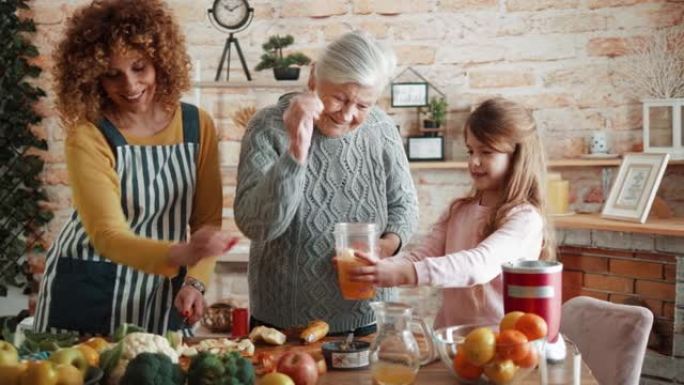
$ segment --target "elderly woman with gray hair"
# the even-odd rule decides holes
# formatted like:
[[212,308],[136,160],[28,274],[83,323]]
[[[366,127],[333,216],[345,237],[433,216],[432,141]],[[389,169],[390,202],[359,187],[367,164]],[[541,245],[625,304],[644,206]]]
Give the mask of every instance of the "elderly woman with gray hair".
[[[364,33],[348,33],[330,44],[312,68],[307,92],[283,95],[276,105],[261,110],[251,120],[243,139],[238,170],[238,182],[234,208],[237,226],[252,240],[248,275],[252,326],[263,325],[284,328],[306,325],[310,320],[321,319],[329,323],[331,333],[355,332],[358,336],[375,332],[374,317],[367,301],[344,300],[339,289],[332,260],[334,252],[333,226],[340,222],[374,222],[382,235],[378,241],[380,257],[394,255],[407,242],[417,223],[417,198],[400,136],[394,122],[375,104],[394,70],[396,60],[394,54]],[[381,288],[374,299],[387,300],[389,292]]]

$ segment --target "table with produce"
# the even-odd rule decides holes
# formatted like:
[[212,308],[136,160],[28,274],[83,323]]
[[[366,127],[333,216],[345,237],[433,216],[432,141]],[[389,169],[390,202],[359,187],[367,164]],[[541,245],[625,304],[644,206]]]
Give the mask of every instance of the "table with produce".
[[[357,338],[327,337],[328,327],[324,321],[312,321],[308,326],[283,332],[263,326],[255,327],[246,338],[236,339],[225,337],[199,337],[183,338],[180,332],[170,332],[163,336],[147,333],[134,325],[121,325],[110,340],[99,337],[82,338],[74,334],[60,334],[21,332],[22,336],[18,340],[5,326],[0,347],[0,385],[245,385],[249,384],[266,385],[361,385],[458,384],[459,378],[471,373],[459,366],[457,355],[464,352],[471,358],[487,355],[487,346],[476,340],[488,337],[481,327],[477,333],[472,333],[473,346],[468,345],[468,336],[463,340],[456,356],[422,366],[415,377],[407,378],[396,372],[385,373],[381,380],[368,367],[368,348],[375,336]],[[539,374],[531,373],[523,379],[487,376],[490,384],[540,384]],[[581,384],[597,384],[587,367],[582,363]],[[505,352],[495,347],[491,354],[514,354],[511,350]],[[560,372],[568,370],[563,363],[551,369]],[[475,377],[482,379],[480,370]],[[7,341],[15,341],[17,346]]]

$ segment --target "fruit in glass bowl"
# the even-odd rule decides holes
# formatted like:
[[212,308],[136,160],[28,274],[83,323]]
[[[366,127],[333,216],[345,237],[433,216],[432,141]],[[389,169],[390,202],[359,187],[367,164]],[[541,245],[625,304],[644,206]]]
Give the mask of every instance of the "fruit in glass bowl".
[[[492,324],[476,324],[453,326],[437,329],[434,334],[435,346],[442,362],[458,380],[462,384],[479,384],[512,385],[526,377],[534,370],[543,354],[546,332],[544,323],[540,323],[538,319],[533,317],[528,317],[520,323],[507,321],[503,326]],[[529,340],[528,335],[537,338]],[[530,323],[535,324],[530,327]]]

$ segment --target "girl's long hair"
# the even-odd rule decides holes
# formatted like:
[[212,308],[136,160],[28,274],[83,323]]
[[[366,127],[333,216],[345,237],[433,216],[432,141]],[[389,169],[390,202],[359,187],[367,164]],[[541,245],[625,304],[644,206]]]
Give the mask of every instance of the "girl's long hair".
[[[482,236],[483,240],[503,225],[512,209],[522,204],[530,204],[538,210],[544,221],[543,232],[543,242],[540,260],[555,260],[555,237],[546,215],[545,200],[546,166],[544,152],[534,119],[529,111],[520,104],[500,97],[485,100],[472,112],[465,125],[464,138],[470,133],[483,144],[497,151],[511,154],[511,162],[501,199],[494,208],[483,230]],[[476,201],[480,199],[481,192],[475,191],[467,201]]]

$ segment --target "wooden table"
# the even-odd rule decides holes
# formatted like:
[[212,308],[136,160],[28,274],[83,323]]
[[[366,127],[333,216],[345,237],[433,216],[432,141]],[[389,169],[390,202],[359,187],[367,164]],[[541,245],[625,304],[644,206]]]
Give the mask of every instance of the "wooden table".
[[[319,378],[317,385],[374,385],[369,369],[364,370],[346,371],[330,370]],[[434,362],[421,368],[414,384],[419,385],[457,385],[457,380],[442,363],[439,359]],[[563,362],[556,364],[548,364],[548,385],[572,385],[573,357],[570,353],[575,351],[574,344],[566,339],[568,346],[568,357]],[[263,351],[278,355],[287,350],[295,350],[308,352],[317,358],[321,357],[320,342],[309,345],[301,345],[295,342],[289,342],[285,345],[276,347],[263,345],[257,345],[256,353]],[[599,385],[588,366],[581,359],[579,355],[577,361],[581,366],[581,385]],[[538,368],[517,385],[541,385],[540,369]],[[339,338],[330,338],[330,340],[339,340]]]
[[[417,385],[457,385],[457,380],[439,360],[421,368],[414,384]],[[359,371],[330,371],[321,377],[316,385],[372,385],[373,383],[369,370],[361,370]],[[566,361],[560,364],[549,365],[549,378],[548,385],[573,385],[570,380],[565,381],[566,375],[569,379],[571,369]],[[582,361],[581,378],[580,385],[599,385],[588,367]],[[521,382],[517,385],[537,385],[541,384],[539,369],[536,369],[535,372],[531,373]]]

